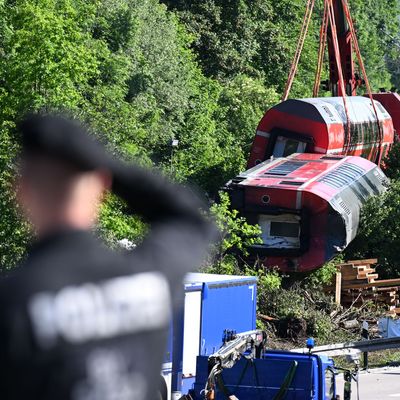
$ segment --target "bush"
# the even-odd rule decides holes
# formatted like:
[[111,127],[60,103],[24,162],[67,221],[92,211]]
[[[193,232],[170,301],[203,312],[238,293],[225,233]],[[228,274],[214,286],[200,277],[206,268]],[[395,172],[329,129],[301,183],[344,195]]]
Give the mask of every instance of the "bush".
[[313,271],[306,277],[304,282],[306,287],[310,289],[317,289],[330,284],[332,280],[336,273],[336,265],[344,262],[344,259],[342,253],[332,260],[323,265],[322,267]]
[[362,211],[358,235],[345,252],[346,259],[378,258],[378,271],[381,277],[389,277],[400,276],[400,253],[398,250],[400,246],[400,181],[393,181],[386,192],[378,196],[373,197],[368,200]]
[[218,229],[219,227],[220,237],[219,245],[214,250],[214,258],[212,261],[212,266],[206,267],[206,272],[228,274],[242,274],[241,265],[246,265],[244,257],[248,255],[247,248],[251,245],[259,242],[261,231],[258,225],[255,226],[248,224],[245,218],[239,216],[239,211],[230,209],[230,200],[228,194],[220,191],[220,202],[216,203],[211,206],[211,213],[215,219]]
[[390,151],[388,155],[383,161],[383,170],[386,175],[391,179],[398,180],[400,177],[400,143],[395,143]]
[[[261,269],[257,271],[258,280],[258,312],[262,315],[278,319],[274,324],[266,327],[275,331],[278,336],[290,339],[296,342],[303,341],[307,335],[315,337],[319,343],[326,343],[335,339],[334,337],[336,328],[330,316],[331,312],[337,308],[331,296],[326,295],[322,290],[323,286],[330,283],[336,271],[335,264],[342,262],[342,258],[338,258],[326,264],[321,268],[304,277],[295,280],[289,276],[282,276],[277,270],[267,271]],[[247,269],[246,273],[252,272]]]

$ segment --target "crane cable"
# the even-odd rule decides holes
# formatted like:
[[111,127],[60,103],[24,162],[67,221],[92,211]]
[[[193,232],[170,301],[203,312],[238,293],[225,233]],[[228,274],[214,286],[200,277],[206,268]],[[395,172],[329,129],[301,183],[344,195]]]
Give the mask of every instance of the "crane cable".
[[328,9],[328,13],[332,34],[332,39],[334,51],[335,59],[337,67],[339,82],[339,87],[342,95],[345,112],[347,121],[346,128],[344,144],[345,151],[347,152],[350,146],[351,136],[351,122],[349,114],[347,99],[344,81],[343,74],[342,66],[340,57],[340,53],[337,35],[336,23],[335,20],[334,9],[332,0],[325,0],[327,4]]
[[[342,96],[347,121],[344,145],[346,153],[349,151],[351,142],[351,120],[350,118],[340,55],[333,4],[332,0],[324,0],[324,13],[320,33],[320,40],[318,62],[313,91],[313,96],[318,97],[324,52],[326,46],[328,23],[330,23],[332,34],[332,39],[335,58],[338,74],[339,86]],[[371,103],[376,117],[378,130],[379,140],[378,152],[376,160],[379,164],[382,151],[381,147],[384,137],[379,121],[378,114],[372,95],[371,89],[362,58],[352,18],[351,17],[347,0],[342,0],[342,3],[346,18],[349,25],[353,46],[357,56],[358,61],[362,71]],[[304,16],[301,30],[296,50],[282,99],[282,101],[287,100],[297,71],[298,65],[311,19],[315,3],[315,0],[307,0],[306,12]]]
[[356,34],[353,22],[347,0],[342,0],[343,7],[345,14],[350,30],[352,38],[352,42],[355,50],[360,68],[361,68],[367,89],[368,95],[375,114],[377,123],[378,129],[379,140],[378,153],[376,157],[376,162],[379,166],[382,152],[381,146],[384,138],[383,136],[383,132],[380,125],[379,120],[378,114],[375,103],[373,99],[370,84],[366,73],[365,66],[363,62]]
[[306,12],[304,16],[301,30],[294,58],[292,62],[291,68],[289,74],[282,99],[282,101],[287,100],[296,74],[298,65],[304,44],[307,34],[313,11],[315,3],[315,0],[307,0]]
[[324,1],[324,6],[323,17],[321,26],[320,31],[320,39],[318,57],[318,61],[313,90],[313,97],[318,97],[321,79],[324,54],[327,40],[328,22],[329,24],[328,15],[328,10],[326,1]]
[[[351,122],[349,114],[342,68],[340,57],[340,52],[338,42],[334,11],[332,0],[324,0],[324,17],[326,20],[321,29],[323,34],[328,27],[328,22],[330,23],[332,34],[333,45],[338,73],[340,90],[342,94],[347,123],[345,138],[345,146],[348,150],[350,144]],[[292,64],[282,99],[282,101],[287,100],[296,74],[299,61],[306,37],[311,19],[315,3],[315,0],[308,0],[301,30],[294,58]],[[322,70],[323,52],[325,46],[323,38],[320,38],[320,51],[318,65],[317,74],[320,74]],[[318,87],[319,89],[319,83],[314,85],[314,91]]]

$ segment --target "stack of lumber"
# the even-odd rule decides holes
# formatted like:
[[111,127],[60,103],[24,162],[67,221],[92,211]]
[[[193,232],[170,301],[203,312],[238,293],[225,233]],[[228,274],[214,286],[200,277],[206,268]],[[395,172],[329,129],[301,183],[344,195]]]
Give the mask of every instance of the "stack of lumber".
[[378,280],[379,276],[373,266],[377,263],[376,259],[349,261],[343,264],[337,265],[337,271],[335,279],[331,286],[326,288],[327,292],[334,293],[336,302],[346,307],[363,305],[366,301],[372,301],[377,304],[383,305],[388,307],[388,311],[392,314],[400,315],[400,306],[399,302],[400,286],[400,279]]

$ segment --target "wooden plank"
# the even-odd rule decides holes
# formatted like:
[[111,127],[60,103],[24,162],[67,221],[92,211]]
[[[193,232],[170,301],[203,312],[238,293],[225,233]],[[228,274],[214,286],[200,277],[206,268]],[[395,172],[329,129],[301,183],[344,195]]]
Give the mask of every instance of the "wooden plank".
[[395,279],[379,280],[378,280],[372,283],[366,283],[352,284],[348,285],[345,281],[342,287],[344,289],[352,289],[373,288],[383,287],[394,286],[400,286],[400,278]]
[[[358,285],[366,285],[372,282],[370,281],[372,280],[364,279],[353,279],[351,280],[342,280],[342,286],[346,286],[346,288],[350,288],[348,287],[353,286],[355,287]],[[376,283],[379,280],[375,280]]]
[[350,274],[351,275],[355,273],[356,275],[358,271],[357,270],[352,264],[343,264],[337,269],[341,272],[346,276]]
[[354,264],[350,262],[345,262],[347,263],[338,264],[335,266],[341,269],[348,267],[352,267],[351,268],[355,265]]
[[351,297],[347,296],[342,296],[342,303],[346,302],[347,301],[353,301],[358,298],[360,301],[373,300],[380,301],[384,303],[388,302],[392,302],[398,300],[396,297],[391,297],[371,296],[359,296],[361,297],[355,296]]
[[278,321],[278,318],[268,316],[268,315],[261,314],[257,314],[257,318],[258,317],[264,320],[269,322],[274,321]]
[[356,279],[358,274],[357,270],[351,271],[351,273],[348,271],[343,271],[343,270],[339,272],[341,272],[344,280],[355,279]]
[[398,287],[385,287],[377,288],[377,291],[382,292],[398,291],[400,288],[400,287],[396,286]]
[[336,272],[336,278],[335,297],[335,303],[339,305],[341,304],[341,300],[342,282],[342,276],[341,272]]
[[351,260],[347,261],[347,264],[360,265],[365,265],[376,264],[378,263],[378,259],[367,259],[365,260]]
[[373,274],[375,273],[375,269],[370,268],[365,270],[364,270],[358,273],[359,276],[367,276],[369,274]]
[[345,280],[348,279],[354,279],[356,278],[358,274],[357,270],[349,271],[342,270],[339,272],[341,272]]

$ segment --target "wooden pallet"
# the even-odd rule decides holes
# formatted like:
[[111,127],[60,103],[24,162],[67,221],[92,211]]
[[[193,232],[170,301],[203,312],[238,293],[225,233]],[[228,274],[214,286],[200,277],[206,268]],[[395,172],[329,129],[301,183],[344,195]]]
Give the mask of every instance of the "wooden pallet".
[[400,287],[400,279],[379,280],[379,276],[374,267],[378,259],[368,259],[366,260],[352,260],[337,266],[337,272],[333,283],[324,289],[329,293],[334,293],[336,302],[344,306],[356,305],[360,305],[367,301],[372,301],[377,304],[386,305],[391,314],[400,315],[400,305],[399,301]]

